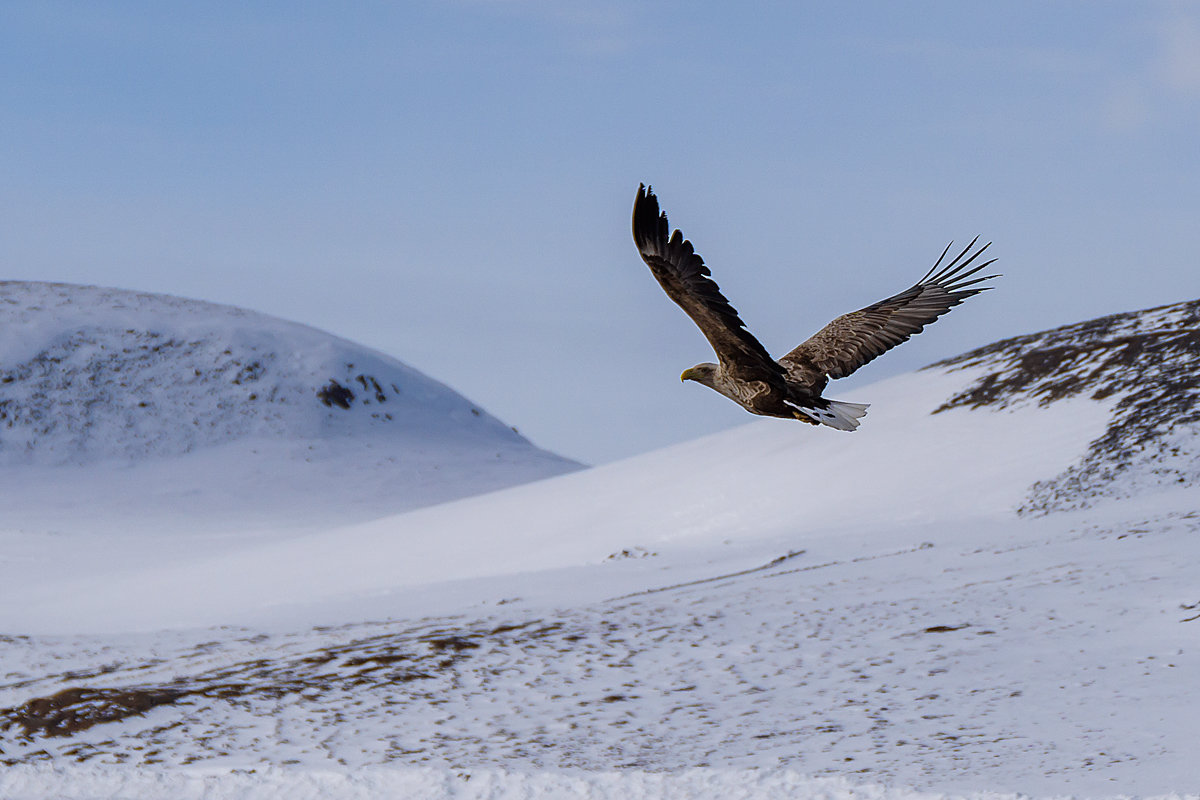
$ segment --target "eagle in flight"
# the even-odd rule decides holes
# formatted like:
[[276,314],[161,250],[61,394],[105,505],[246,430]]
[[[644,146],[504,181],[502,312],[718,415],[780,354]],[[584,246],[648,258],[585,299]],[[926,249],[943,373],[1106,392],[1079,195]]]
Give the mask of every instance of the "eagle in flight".
[[678,228],[673,233],[653,191],[640,184],[632,215],[633,237],[640,254],[667,295],[689,315],[707,339],[717,355],[718,363],[701,363],[682,372],[681,380],[692,380],[714,389],[754,414],[792,419],[845,431],[856,430],[869,405],[827,399],[821,396],[830,379],[844,378],[880,355],[905,341],[970,296],[991,288],[980,284],[998,275],[976,276],[996,259],[971,266],[991,243],[975,249],[978,237],[943,267],[950,244],[927,274],[911,288],[854,312],[841,315],[803,343],[776,361],[748,330],[710,275],[710,270]]

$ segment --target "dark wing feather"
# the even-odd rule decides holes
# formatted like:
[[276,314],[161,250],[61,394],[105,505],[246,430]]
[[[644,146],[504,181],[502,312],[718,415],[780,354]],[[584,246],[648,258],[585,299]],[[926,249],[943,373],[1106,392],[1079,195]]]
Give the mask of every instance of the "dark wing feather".
[[710,277],[710,270],[678,229],[669,235],[669,223],[665,213],[660,212],[657,199],[652,190],[640,184],[633,211],[632,226],[635,243],[643,259],[668,296],[689,315],[710,343],[725,369],[745,379],[775,376],[782,377],[783,371],[757,339],[746,330],[737,313]]
[[991,288],[977,285],[996,276],[973,277],[992,263],[995,259],[971,267],[972,263],[987,249],[990,243],[971,253],[977,238],[943,268],[942,263],[950,249],[950,244],[932,268],[917,284],[898,294],[857,311],[840,316],[816,334],[780,359],[781,365],[800,374],[815,369],[833,379],[845,377],[890,349],[902,343],[970,296]]

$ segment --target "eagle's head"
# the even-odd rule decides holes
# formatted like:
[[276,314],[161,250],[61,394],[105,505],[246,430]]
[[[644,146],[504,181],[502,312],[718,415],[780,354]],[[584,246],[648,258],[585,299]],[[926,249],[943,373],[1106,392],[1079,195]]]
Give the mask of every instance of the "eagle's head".
[[718,364],[708,363],[700,363],[684,371],[681,375],[681,381],[692,380],[715,389],[715,383],[719,368]]

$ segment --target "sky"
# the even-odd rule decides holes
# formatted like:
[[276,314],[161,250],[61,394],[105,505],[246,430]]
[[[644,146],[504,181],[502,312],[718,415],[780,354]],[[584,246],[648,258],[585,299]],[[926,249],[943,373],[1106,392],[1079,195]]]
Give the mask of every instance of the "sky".
[[779,356],[835,317],[911,286],[950,241],[990,240],[1004,278],[922,334],[826,392],[870,401],[857,387],[1002,338],[1106,314],[1195,298],[1200,225],[1200,2],[745,2],[636,2],[624,0],[412,0],[404,2],[73,2],[13,0],[0,5],[0,277],[115,286],[233,304],[306,323],[386,352],[460,391],[544,447],[590,464],[610,461],[750,421],[744,411],[705,387],[678,381],[683,369],[713,357],[699,331],[661,291],[633,248],[628,219],[639,182],[652,184],[671,220],[695,245],[750,329]]

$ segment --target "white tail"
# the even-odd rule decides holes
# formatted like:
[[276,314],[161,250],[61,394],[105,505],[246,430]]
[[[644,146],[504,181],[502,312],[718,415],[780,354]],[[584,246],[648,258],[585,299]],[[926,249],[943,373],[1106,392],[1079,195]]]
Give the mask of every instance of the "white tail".
[[805,407],[789,403],[806,416],[819,423],[843,431],[855,431],[860,424],[858,420],[866,414],[869,404],[830,400],[827,408]]

